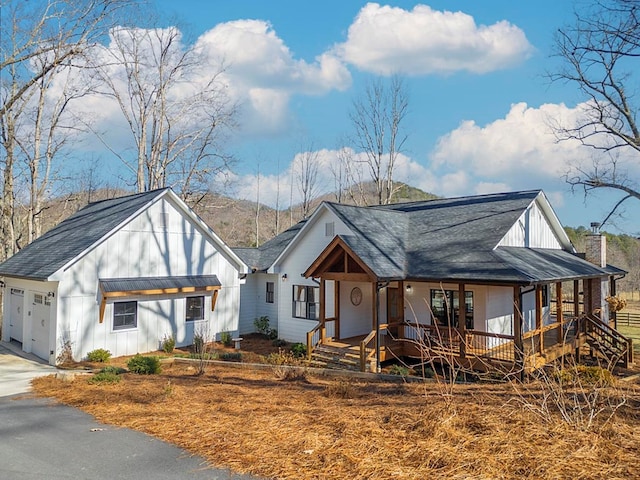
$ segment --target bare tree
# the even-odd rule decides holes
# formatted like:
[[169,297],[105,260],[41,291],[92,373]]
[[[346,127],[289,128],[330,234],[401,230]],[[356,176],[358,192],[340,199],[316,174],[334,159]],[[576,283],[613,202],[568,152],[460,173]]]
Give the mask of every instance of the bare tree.
[[[0,260],[12,255],[17,248],[15,187],[16,175],[16,162],[28,152],[31,185],[35,186],[29,197],[40,197],[44,191],[42,181],[47,176],[47,163],[52,161],[61,144],[55,134],[60,119],[53,109],[47,107],[47,94],[53,78],[72,66],[74,61],[101,35],[115,19],[120,8],[131,4],[131,0],[47,0],[43,2],[16,2],[0,0],[0,31],[0,131],[2,151],[2,182],[0,236],[3,240],[3,247],[0,253]],[[29,239],[38,234],[38,227],[32,223],[37,216],[38,205],[33,205],[33,198],[29,202],[30,206]],[[58,114],[64,110],[64,100],[56,105]]]
[[311,213],[311,206],[314,199],[317,198],[319,191],[318,177],[319,163],[319,152],[314,149],[312,144],[302,152],[298,154],[294,160],[293,168],[295,169],[296,183],[299,192],[301,196],[301,213],[303,219],[308,217]]
[[[105,141],[106,146],[135,174],[137,191],[144,191],[174,185],[185,197],[195,188],[206,186],[211,177],[229,167],[232,158],[222,152],[220,145],[227,129],[235,126],[236,107],[226,95],[226,88],[220,77],[224,70],[223,64],[217,71],[210,74],[203,72],[200,54],[194,47],[186,47],[181,43],[182,36],[177,28],[156,29],[128,28],[121,27],[111,31],[111,44],[99,58],[97,67],[107,88],[102,92],[116,101],[131,134],[136,153],[135,164],[129,163],[127,154],[116,150]],[[187,78],[196,79],[186,88],[184,83]]]
[[375,80],[367,85],[364,95],[353,102],[350,118],[355,131],[353,139],[356,148],[365,153],[366,163],[375,188],[378,204],[388,204],[394,192],[393,181],[393,175],[397,159],[402,150],[408,136],[401,131],[402,123],[408,112],[409,99],[403,80],[395,75],[386,86],[381,80]]
[[640,57],[640,2],[636,0],[595,0],[587,9],[583,6],[575,12],[575,23],[558,31],[555,42],[557,55],[563,60],[563,67],[557,72],[550,75],[551,80],[574,83],[588,100],[581,121],[576,125],[556,125],[556,132],[560,139],[573,139],[594,150],[594,159],[591,167],[578,166],[571,169],[566,176],[567,182],[573,186],[581,188],[587,193],[595,189],[613,189],[621,192],[625,195],[612,209],[611,214],[625,201],[630,198],[640,199],[640,186],[637,178],[628,172],[630,168],[638,169],[640,157],[640,129],[637,122],[640,105],[637,101],[637,61]]

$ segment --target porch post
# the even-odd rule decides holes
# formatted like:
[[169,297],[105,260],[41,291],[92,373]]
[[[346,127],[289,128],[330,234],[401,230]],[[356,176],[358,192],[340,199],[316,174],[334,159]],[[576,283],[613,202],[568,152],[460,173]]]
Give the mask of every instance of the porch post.
[[557,331],[557,342],[562,344],[564,340],[564,320],[563,309],[562,286],[562,282],[556,282],[556,318],[560,325]]
[[580,313],[579,300],[579,280],[574,280],[573,285],[573,291],[574,313],[574,317],[578,317]]
[[459,291],[458,295],[459,299],[459,308],[458,325],[458,329],[460,337],[460,357],[465,359],[466,355],[466,308],[465,287],[465,283],[459,283]]
[[334,282],[334,315],[335,319],[334,324],[334,336],[336,339],[340,339],[340,281],[336,280]]
[[321,277],[320,282],[319,314],[321,325],[321,343],[325,343],[326,337],[326,322],[325,324],[326,317],[326,313],[325,298],[326,300],[325,287],[326,285],[324,277]]
[[516,285],[513,288],[513,303],[514,307],[513,314],[513,324],[514,346],[514,358],[516,365],[520,370],[520,376],[523,381],[524,379],[524,349],[522,333],[522,312],[520,292],[520,287]]
[[373,316],[373,320],[374,328],[376,332],[375,339],[376,365],[376,373],[380,373],[381,369],[380,364],[380,335],[379,312],[379,295],[378,280],[376,279],[372,284],[373,295],[374,301]]
[[535,326],[539,340],[539,353],[542,355],[544,351],[544,335],[542,331],[542,288],[540,285],[536,285],[535,296],[536,309],[535,314]]

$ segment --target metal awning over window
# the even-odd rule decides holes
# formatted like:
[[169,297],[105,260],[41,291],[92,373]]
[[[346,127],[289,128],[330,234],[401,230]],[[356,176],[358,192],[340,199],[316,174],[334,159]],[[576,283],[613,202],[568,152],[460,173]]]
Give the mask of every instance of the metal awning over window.
[[221,283],[216,275],[199,275],[197,276],[177,276],[99,279],[99,286],[101,297],[99,322],[103,322],[107,300],[120,297],[126,297],[183,294],[201,292],[212,292],[211,310],[214,310],[218,293],[221,287]]

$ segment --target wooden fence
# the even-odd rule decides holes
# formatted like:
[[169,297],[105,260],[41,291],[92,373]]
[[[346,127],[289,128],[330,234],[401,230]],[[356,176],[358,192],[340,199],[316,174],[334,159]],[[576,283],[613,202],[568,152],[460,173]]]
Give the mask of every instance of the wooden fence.
[[640,313],[620,312],[616,312],[617,326],[623,326],[640,327]]

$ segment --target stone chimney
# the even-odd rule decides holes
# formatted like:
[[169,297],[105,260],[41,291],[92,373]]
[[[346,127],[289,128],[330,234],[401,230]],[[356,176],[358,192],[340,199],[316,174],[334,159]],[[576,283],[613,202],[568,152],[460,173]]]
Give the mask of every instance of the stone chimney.
[[[591,232],[586,236],[585,259],[589,262],[599,267],[603,268],[607,266],[606,243],[606,237],[600,233],[600,223],[591,222]],[[588,298],[585,298],[585,304],[590,306],[589,311],[593,312],[598,310],[601,312],[600,317],[604,322],[609,322],[609,312],[608,303],[604,300],[609,294],[609,283],[608,278],[604,278],[590,280],[591,288],[588,294]],[[587,289],[585,288],[585,294]]]

